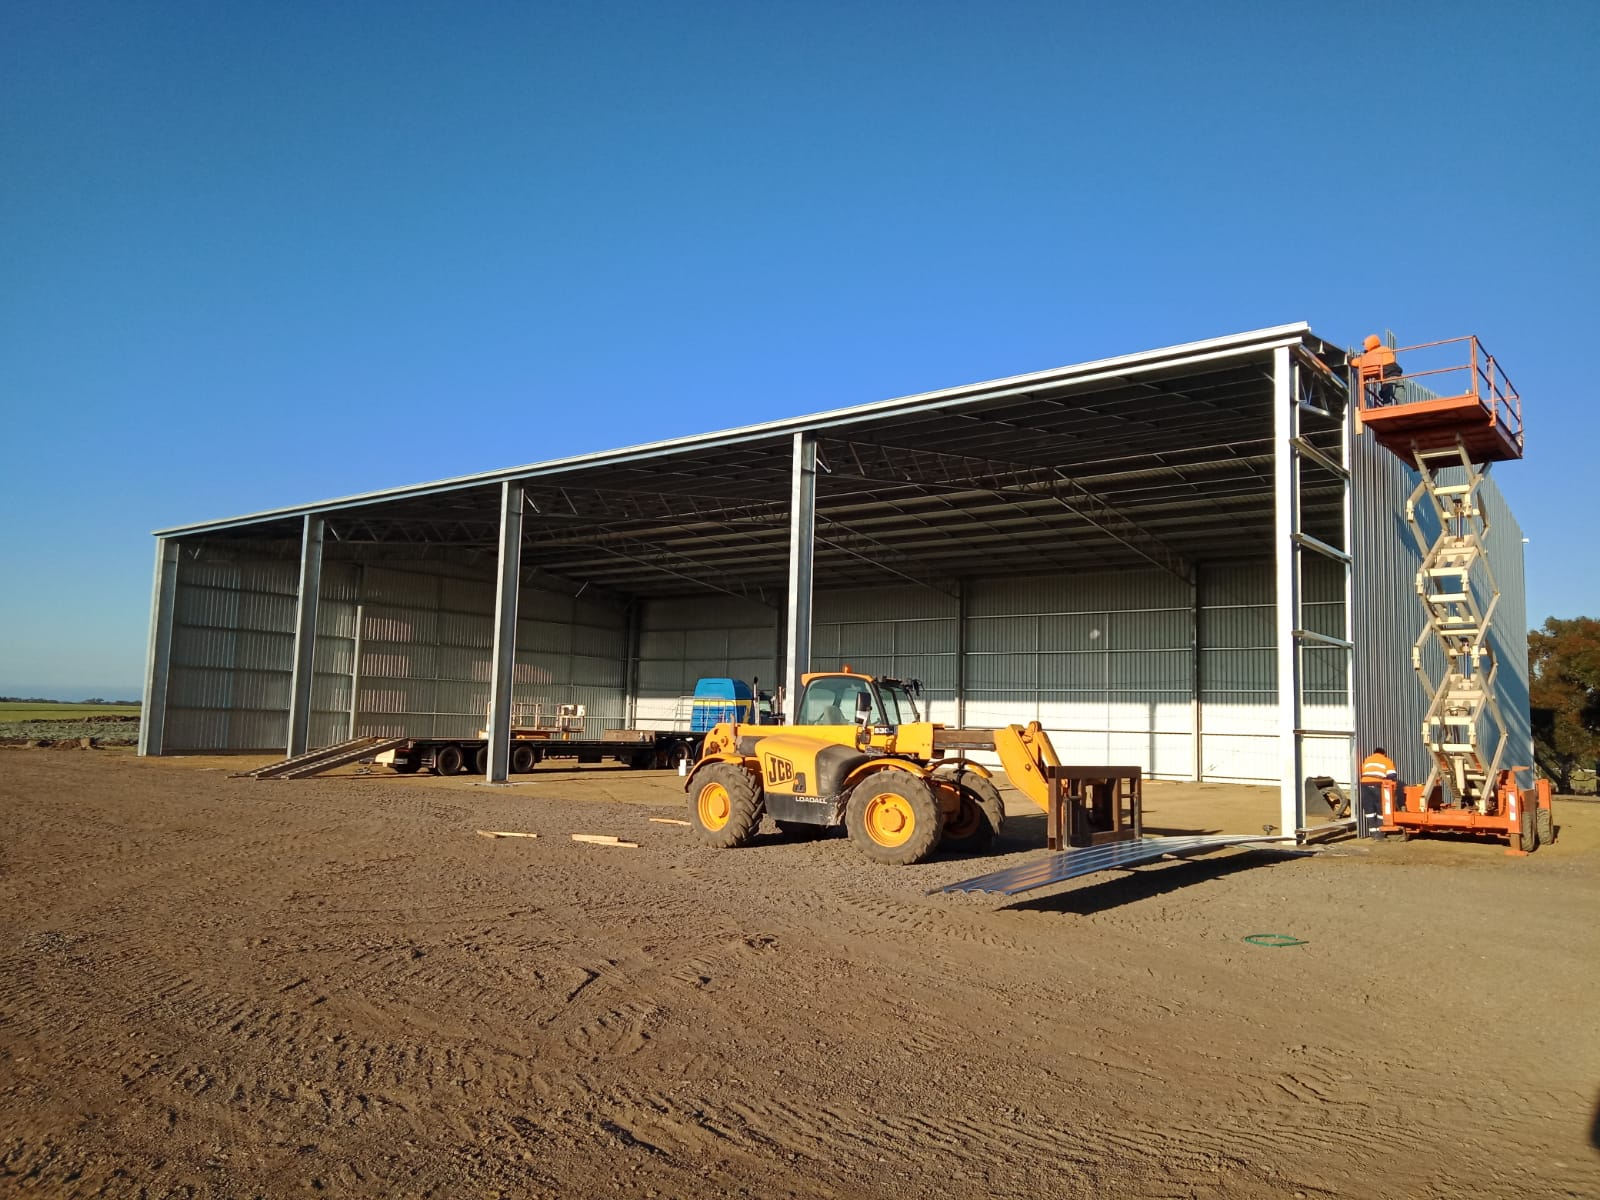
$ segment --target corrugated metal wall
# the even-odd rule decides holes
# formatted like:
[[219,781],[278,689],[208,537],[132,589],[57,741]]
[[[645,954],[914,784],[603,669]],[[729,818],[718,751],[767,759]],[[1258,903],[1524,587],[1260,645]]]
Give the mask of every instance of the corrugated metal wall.
[[180,557],[174,603],[172,647],[164,741],[167,751],[255,750],[281,748],[286,744],[292,673],[299,561],[258,561],[235,563],[208,557]]
[[[1423,781],[1432,765],[1422,741],[1422,723],[1429,702],[1411,665],[1412,647],[1426,620],[1414,583],[1422,556],[1405,518],[1405,502],[1419,480],[1418,474],[1368,436],[1355,438],[1355,549],[1357,734],[1361,752],[1383,744],[1390,752],[1404,781]],[[1485,550],[1501,596],[1490,633],[1499,666],[1497,690],[1508,733],[1503,765],[1528,765],[1532,760],[1528,705],[1527,623],[1522,532],[1492,477],[1480,488],[1480,500],[1491,522]],[[1425,645],[1425,665],[1436,680],[1444,670],[1444,659],[1431,638]],[[1438,524],[1427,504],[1419,504],[1427,539],[1437,536]]]
[[[1503,765],[1530,768],[1534,762],[1529,705],[1528,613],[1526,599],[1524,534],[1492,477],[1480,488],[1480,498],[1491,527],[1486,537],[1487,555],[1501,596],[1491,629],[1491,638],[1498,664],[1497,694],[1507,727],[1507,740]],[[1532,774],[1521,777],[1524,785],[1531,786]]]
[[[1194,775],[1194,609],[1190,586],[1168,573],[1153,571],[973,581],[966,586],[966,725],[977,727],[1040,720],[1069,762],[1137,764],[1153,775],[1186,780]],[[1272,564],[1261,561],[1202,573],[1200,618],[1201,758],[1207,779],[1274,783],[1278,770]],[[852,669],[923,681],[925,709],[933,721],[956,722],[960,601],[941,592],[910,586],[819,592],[815,604],[811,658],[815,669]],[[772,610],[731,598],[651,602],[643,610],[637,724],[664,728],[689,717],[685,698],[702,675],[779,679],[778,616]],[[1343,632],[1336,573],[1315,571],[1308,584],[1307,622],[1315,629]],[[1345,711],[1343,663],[1317,665],[1319,652],[1308,652],[1308,701]]]
[[812,638],[812,665],[815,670],[837,670],[846,665],[859,672],[921,681],[924,690],[919,705],[926,719],[952,724],[956,719],[958,599],[951,595],[909,584],[901,586],[823,592],[815,598]]
[[702,677],[733,677],[748,681],[759,679],[762,690],[772,690],[781,679],[780,614],[770,608],[732,596],[714,595],[705,597],[657,600],[643,604],[640,627],[637,697],[634,724],[642,728],[688,728],[691,713],[686,698],[692,694],[696,680]]
[[[354,723],[357,734],[470,737],[484,726],[489,699],[495,582],[429,571],[325,562],[322,576],[309,744],[331,745],[350,736],[353,695],[359,699]],[[279,750],[286,742],[299,562],[226,562],[204,559],[181,564],[176,597],[166,745],[169,751]],[[622,726],[625,709],[626,627],[624,606],[610,599],[525,588],[520,597],[514,696],[516,703],[585,704],[590,734]],[[357,667],[358,613],[361,619],[359,671]]]
[[[1202,771],[1207,780],[1276,783],[1281,762],[1278,744],[1274,565],[1270,560],[1204,568],[1201,573],[1200,668]],[[1348,650],[1309,643],[1302,648],[1302,720],[1305,728],[1336,729],[1351,727],[1347,680]],[[1342,568],[1331,561],[1305,554],[1302,558],[1302,620],[1307,630],[1343,638]],[[1313,739],[1305,743],[1305,768],[1308,774],[1327,774],[1347,783],[1350,770],[1347,740]]]
[[968,601],[967,725],[981,727],[1038,720],[1049,732],[1064,762],[1139,765],[1152,775],[1189,778],[1193,770],[1193,603],[1190,585],[1164,571],[982,580],[971,585]]
[[[474,579],[344,564],[324,567],[323,609],[319,617],[318,700],[312,742],[337,740],[349,723],[350,665],[354,660],[356,609],[363,614],[356,731],[359,735],[473,737],[485,726],[491,682],[495,585],[491,578]],[[517,704],[541,703],[549,713],[560,703],[585,704],[587,734],[622,726],[625,707],[625,609],[619,602],[525,587],[520,594],[513,700]]]

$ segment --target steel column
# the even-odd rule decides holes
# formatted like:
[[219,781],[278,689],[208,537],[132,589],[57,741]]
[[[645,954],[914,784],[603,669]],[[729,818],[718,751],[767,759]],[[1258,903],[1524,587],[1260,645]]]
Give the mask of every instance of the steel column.
[[787,612],[788,622],[786,645],[786,717],[792,725],[796,717],[801,675],[810,670],[811,648],[817,457],[814,435],[796,433],[793,437],[793,457],[790,514],[789,570]]
[[361,662],[363,650],[364,620],[364,604],[358,601],[355,616],[355,631],[351,675],[351,693],[348,738],[353,739],[357,736],[361,674]]
[[966,579],[957,582],[957,620],[955,642],[955,681],[956,685],[955,708],[955,724],[957,728],[965,728],[966,722],[967,689],[966,632],[968,609],[968,585]]
[[1203,738],[1203,715],[1201,695],[1202,682],[1201,673],[1202,660],[1200,634],[1201,622],[1200,573],[1198,566],[1191,568],[1189,583],[1191,599],[1190,614],[1191,658],[1190,667],[1191,702],[1192,778],[1197,783],[1203,781],[1204,771]]
[[160,756],[164,749],[164,728],[180,549],[177,541],[167,538],[157,538],[149,636],[138,749],[140,755]]
[[1300,646],[1296,634],[1300,598],[1299,557],[1296,544],[1298,501],[1295,440],[1298,430],[1298,408],[1293,386],[1291,352],[1285,345],[1273,351],[1273,410],[1275,549],[1275,637],[1277,672],[1280,797],[1279,832],[1291,835],[1302,826],[1301,743],[1297,733],[1300,714]]
[[489,721],[487,782],[506,783],[509,775],[509,750],[521,568],[522,532],[525,497],[523,484],[506,481],[502,483],[502,496]]
[[320,517],[308,513],[304,518],[287,743],[286,757],[294,757],[308,750],[314,671],[324,531],[324,520]]
[[641,652],[643,604],[639,599],[629,600],[626,611],[624,698],[624,726],[629,729],[635,728],[637,723],[637,705],[641,671],[640,658]]

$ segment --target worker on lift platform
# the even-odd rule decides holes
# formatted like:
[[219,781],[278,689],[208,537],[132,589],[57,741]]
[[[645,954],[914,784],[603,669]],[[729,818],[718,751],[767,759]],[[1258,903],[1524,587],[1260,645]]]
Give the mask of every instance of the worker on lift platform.
[[1396,765],[1381,745],[1367,756],[1361,764],[1359,776],[1359,797],[1363,828],[1357,831],[1363,835],[1375,833],[1383,823],[1385,811],[1384,798],[1385,788],[1391,791],[1390,807],[1392,812],[1394,793],[1398,791],[1399,783]]
[[1351,365],[1356,366],[1365,408],[1393,404],[1396,399],[1394,379],[1403,374],[1394,350],[1384,345],[1378,335],[1369,335],[1363,340],[1364,351],[1350,359]]

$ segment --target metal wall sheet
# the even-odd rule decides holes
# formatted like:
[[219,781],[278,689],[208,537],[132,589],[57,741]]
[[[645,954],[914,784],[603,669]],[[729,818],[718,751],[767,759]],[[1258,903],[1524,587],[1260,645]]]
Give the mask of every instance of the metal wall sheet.
[[954,619],[959,613],[959,602],[954,596],[925,587],[907,584],[881,588],[825,589],[815,596],[813,606],[814,623],[834,624],[875,618],[908,621],[939,618]]
[[285,745],[293,654],[298,562],[233,562],[201,546],[201,557],[180,562],[174,600],[174,616],[167,696],[165,746],[168,751],[261,750]]
[[[1422,741],[1422,724],[1428,703],[1411,665],[1412,646],[1425,621],[1414,583],[1422,559],[1405,519],[1405,502],[1418,481],[1418,474],[1368,436],[1355,437],[1352,456],[1353,479],[1354,621],[1357,754],[1364,754],[1381,744],[1389,751],[1404,782],[1421,782],[1428,773],[1431,761]],[[1436,678],[1443,658],[1429,647]]]
[[[1529,625],[1525,585],[1525,556],[1523,532],[1495,481],[1491,477],[1480,487],[1480,498],[1491,527],[1485,539],[1488,560],[1498,586],[1500,599],[1491,628],[1491,638],[1498,666],[1497,690],[1500,707],[1507,726],[1507,743],[1503,761],[1506,766],[1529,767],[1534,763],[1529,704],[1530,670],[1528,644]],[[1531,776],[1521,776],[1523,784],[1531,786]]]

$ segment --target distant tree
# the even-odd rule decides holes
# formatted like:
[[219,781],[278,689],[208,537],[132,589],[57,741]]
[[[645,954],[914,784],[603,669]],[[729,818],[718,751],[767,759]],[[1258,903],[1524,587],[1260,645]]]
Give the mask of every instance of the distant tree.
[[1535,710],[1542,710],[1534,728],[1535,756],[1541,769],[1551,778],[1559,792],[1571,793],[1573,769],[1583,764],[1600,763],[1600,620],[1583,617],[1564,620],[1550,617],[1541,628],[1530,632],[1530,703]]

